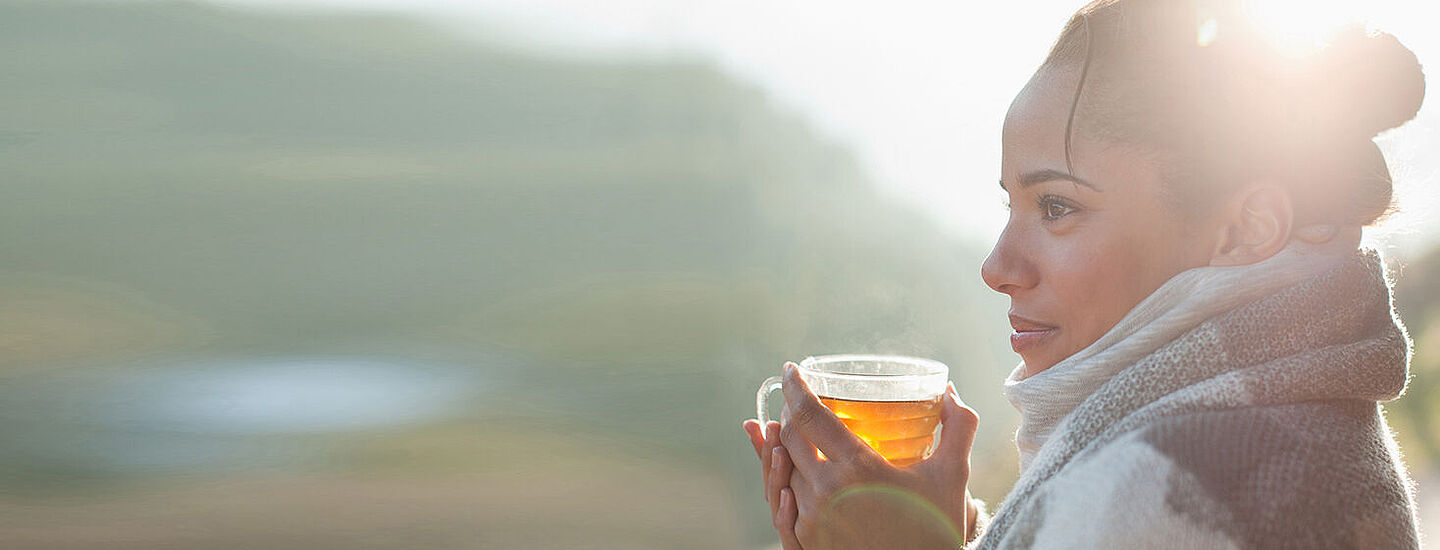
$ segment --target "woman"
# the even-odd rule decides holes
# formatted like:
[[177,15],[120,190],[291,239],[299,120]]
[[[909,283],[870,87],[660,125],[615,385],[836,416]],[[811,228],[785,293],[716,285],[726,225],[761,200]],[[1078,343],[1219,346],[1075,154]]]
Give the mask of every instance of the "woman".
[[981,271],[988,286],[1011,297],[1012,346],[1023,360],[1006,382],[1005,393],[1023,414],[1016,438],[1023,474],[993,518],[965,491],[977,417],[950,391],[940,446],[928,460],[908,468],[894,468],[847,431],[786,364],[784,426],[744,425],[760,457],[774,523],[786,548],[1049,548],[1412,548],[1418,545],[1410,483],[1378,404],[1400,395],[1407,376],[1409,342],[1392,312],[1386,274],[1375,252],[1360,247],[1361,227],[1374,224],[1391,206],[1391,178],[1373,137],[1414,117],[1423,96],[1424,78],[1414,56],[1392,37],[1347,28],[1321,50],[1298,56],[1273,44],[1249,22],[1239,1],[1106,0],[1081,8],[1009,111],[1003,131],[1001,185],[1010,198],[1010,219]]

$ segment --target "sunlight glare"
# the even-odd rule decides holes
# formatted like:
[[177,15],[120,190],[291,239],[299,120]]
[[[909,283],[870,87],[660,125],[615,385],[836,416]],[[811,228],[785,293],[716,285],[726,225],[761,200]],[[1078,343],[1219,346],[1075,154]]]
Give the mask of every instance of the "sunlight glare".
[[1321,48],[1325,45],[1328,34],[1347,23],[1359,21],[1355,17],[1356,3],[1343,0],[1247,0],[1244,4],[1245,12],[1258,27],[1270,34],[1282,52],[1294,56],[1304,56]]
[[1207,46],[1214,41],[1218,33],[1218,24],[1215,19],[1211,18],[1205,20],[1200,26],[1197,33],[1197,44],[1200,46]]

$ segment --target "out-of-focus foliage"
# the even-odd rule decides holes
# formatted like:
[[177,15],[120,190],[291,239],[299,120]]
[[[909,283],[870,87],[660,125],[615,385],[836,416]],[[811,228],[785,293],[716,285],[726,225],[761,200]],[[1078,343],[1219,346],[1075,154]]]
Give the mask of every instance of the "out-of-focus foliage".
[[[1005,351],[1003,303],[978,280],[980,250],[952,241],[915,213],[889,202],[864,179],[846,151],[771,106],[765,97],[704,63],[557,60],[459,39],[422,24],[386,16],[272,16],[185,3],[85,4],[48,0],[0,3],[0,350],[0,517],[0,547],[151,548],[167,545],[213,548],[722,548],[758,546],[771,538],[739,421],[753,414],[753,388],[784,360],[832,352],[891,352],[931,356],[949,364],[961,394],[985,416],[972,490],[996,502],[1013,480],[1012,413],[997,389],[1013,358]],[[269,399],[250,406],[209,384],[299,357],[385,362],[459,389],[445,413],[366,427],[224,430],[203,421],[251,409],[270,414],[309,399],[296,378],[266,374],[234,386]],[[347,384],[357,370],[311,369],[322,386]],[[183,409],[160,407],[177,392],[200,395]]]
[[1435,424],[1436,415],[1440,413],[1435,395],[1440,388],[1440,249],[1432,249],[1429,253],[1403,265],[1397,272],[1396,285],[1393,298],[1397,312],[1405,324],[1414,343],[1409,381],[1405,395],[1394,403],[1387,406],[1401,439],[1401,447],[1406,451],[1407,461],[1413,469],[1431,470],[1440,458],[1440,427]]

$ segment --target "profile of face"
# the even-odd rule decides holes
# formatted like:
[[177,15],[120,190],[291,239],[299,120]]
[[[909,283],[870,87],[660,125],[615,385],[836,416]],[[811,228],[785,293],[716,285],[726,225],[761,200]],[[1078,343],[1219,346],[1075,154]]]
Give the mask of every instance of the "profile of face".
[[1186,218],[1163,194],[1160,167],[1136,148],[1088,140],[1080,130],[1072,134],[1071,157],[1074,173],[1068,171],[1065,147],[1066,128],[1080,70],[1061,66],[1038,72],[1013,102],[1005,120],[1002,138],[1001,184],[1008,196],[1010,218],[982,268],[982,277],[989,287],[1010,297],[1011,345],[1024,361],[1026,377],[1040,372],[1092,344],[1123,318],[1127,312],[1174,275],[1187,269],[1209,264],[1216,246],[1213,224]]
[[1038,374],[1098,341],[1149,295],[1180,272],[1197,267],[1253,264],[1274,256],[1297,240],[1339,253],[1359,247],[1363,227],[1377,222],[1392,206],[1392,186],[1383,155],[1370,139],[1415,117],[1424,99],[1424,74],[1415,55],[1394,37],[1355,24],[1336,31],[1325,46],[1303,60],[1273,52],[1265,30],[1234,19],[1218,24],[1229,33],[1219,42],[1192,45],[1187,39],[1196,27],[1195,11],[1175,8],[1186,2],[1097,1],[1072,19],[1044,64],[1012,102],[1002,133],[1001,185],[1008,197],[1009,219],[981,271],[987,286],[1010,297],[1011,345],[1024,361],[1023,376]]

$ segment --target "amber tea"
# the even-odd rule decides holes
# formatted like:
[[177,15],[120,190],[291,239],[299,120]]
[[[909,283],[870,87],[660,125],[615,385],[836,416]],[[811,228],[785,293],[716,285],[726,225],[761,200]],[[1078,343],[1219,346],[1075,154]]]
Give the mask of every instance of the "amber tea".
[[821,396],[820,401],[833,411],[848,428],[894,465],[904,466],[917,462],[926,456],[935,442],[936,429],[940,422],[941,396],[915,401],[869,401],[840,399]]
[[[948,379],[948,368],[939,362],[911,357],[864,355],[837,355],[807,358],[799,364],[799,374],[825,405],[833,411],[847,427],[893,464],[900,466],[912,464],[926,457],[934,448],[940,422],[941,402]],[[780,386],[780,378],[772,377],[763,383],[757,395],[757,418],[764,422],[768,421],[766,406],[769,393]]]

